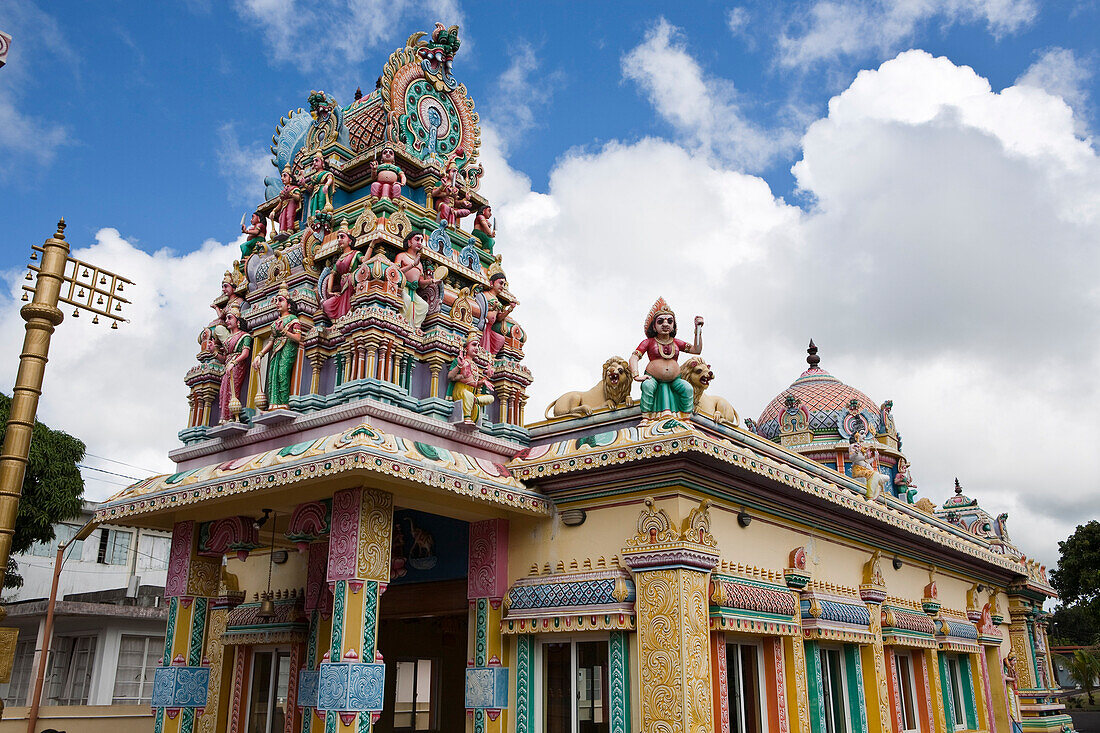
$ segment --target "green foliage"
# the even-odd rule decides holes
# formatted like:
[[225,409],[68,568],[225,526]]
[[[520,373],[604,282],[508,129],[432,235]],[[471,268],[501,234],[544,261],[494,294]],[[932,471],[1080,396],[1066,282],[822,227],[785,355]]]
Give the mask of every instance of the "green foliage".
[[[53,527],[55,523],[79,517],[82,507],[84,483],[77,465],[85,456],[85,444],[80,440],[36,421],[33,432],[11,550],[12,554],[27,552],[34,543],[49,543],[55,538]],[[12,399],[0,393],[0,442],[3,439]],[[17,572],[13,572],[13,563],[10,562],[4,584],[6,588],[20,587],[23,581]]]
[[1100,659],[1094,650],[1076,650],[1072,656],[1063,656],[1067,673],[1073,681],[1087,693],[1089,705],[1094,705],[1093,692],[1095,688],[1097,679],[1100,675]]
[[1100,596],[1100,521],[1093,520],[1078,526],[1073,534],[1066,540],[1059,543],[1060,558],[1057,569],[1050,572],[1050,581],[1059,594],[1062,603],[1069,605],[1082,601],[1092,601]]
[[1100,643],[1100,599],[1089,602],[1081,602],[1071,605],[1061,605],[1056,608],[1051,618],[1050,634],[1053,645],[1063,646],[1091,645]]

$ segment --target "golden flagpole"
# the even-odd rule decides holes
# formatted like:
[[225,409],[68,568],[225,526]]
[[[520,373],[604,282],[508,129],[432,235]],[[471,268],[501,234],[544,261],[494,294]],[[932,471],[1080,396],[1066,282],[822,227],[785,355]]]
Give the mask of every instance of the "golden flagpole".
[[[32,264],[41,252],[41,265],[31,264],[26,277],[33,285],[23,285],[25,301],[30,293],[33,297],[19,311],[26,324],[26,332],[0,456],[0,589],[6,574],[21,494],[52,333],[65,317],[58,305],[64,303],[74,306],[73,316],[78,318],[80,309],[93,313],[93,323],[98,323],[100,315],[112,320],[111,328],[116,329],[123,305],[130,302],[120,294],[131,281],[70,257],[69,245],[64,238],[65,223],[63,217],[58,223],[56,233],[40,247],[32,247]],[[17,629],[0,629],[0,683],[9,681],[12,666]],[[0,621],[7,615],[0,607]],[[4,705],[0,700],[0,718]]]

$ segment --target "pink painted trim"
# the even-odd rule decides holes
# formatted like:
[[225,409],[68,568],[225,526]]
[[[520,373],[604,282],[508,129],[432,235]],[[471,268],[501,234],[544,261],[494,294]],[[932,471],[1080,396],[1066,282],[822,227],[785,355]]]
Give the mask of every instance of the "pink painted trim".
[[337,491],[333,498],[331,528],[329,546],[327,578],[329,582],[354,578],[357,573],[358,541],[361,507],[361,488]]
[[500,600],[506,594],[508,585],[507,569],[508,553],[508,521],[504,519],[494,519],[471,523],[469,529],[468,582],[468,599],[485,598]]
[[193,520],[175,523],[173,530],[165,592],[165,598],[180,597],[187,594],[187,580],[189,575],[194,539],[194,531],[195,527]]

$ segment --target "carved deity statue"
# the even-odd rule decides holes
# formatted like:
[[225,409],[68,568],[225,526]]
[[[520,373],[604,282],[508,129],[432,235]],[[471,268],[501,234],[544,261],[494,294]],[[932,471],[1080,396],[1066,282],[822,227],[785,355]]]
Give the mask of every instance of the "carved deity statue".
[[[630,367],[634,380],[641,382],[641,411],[645,420],[655,419],[663,413],[686,418],[694,409],[694,390],[691,384],[680,376],[679,353],[701,354],[702,348],[701,330],[704,322],[701,316],[695,316],[694,344],[689,344],[676,338],[677,326],[675,315],[663,298],[658,298],[650,310],[644,322],[645,338],[630,357]],[[644,375],[639,373],[640,359],[644,355],[649,358]]]
[[494,396],[481,391],[493,392],[494,389],[488,378],[491,374],[491,368],[484,374],[475,359],[480,348],[480,338],[476,331],[470,334],[467,340],[464,352],[452,362],[448,375],[450,386],[450,395],[453,399],[462,403],[463,421],[466,425],[474,425],[478,421],[481,409],[494,402]]
[[258,371],[260,367],[260,361],[264,355],[271,353],[267,370],[267,381],[265,387],[269,409],[284,408],[288,406],[294,369],[299,347],[303,337],[301,323],[295,312],[295,305],[284,283],[274,299],[278,314],[272,325],[271,336],[253,360],[253,368]]
[[242,222],[241,229],[242,233],[246,234],[250,237],[240,245],[242,263],[246,259],[252,254],[262,249],[266,238],[266,220],[257,212],[252,214],[250,225],[246,225]]
[[482,345],[491,356],[496,356],[504,345],[506,338],[519,330],[518,325],[508,317],[518,305],[518,301],[508,301],[503,294],[509,284],[501,266],[501,257],[497,256],[493,264],[488,268],[489,280],[489,289],[483,292],[486,300],[485,311],[485,323],[482,335]]
[[916,493],[917,486],[913,481],[910,474],[910,463],[903,457],[899,457],[898,461],[897,470],[894,478],[895,492],[898,498],[905,499],[908,503],[913,504]]
[[349,312],[351,308],[351,299],[354,292],[354,273],[363,261],[370,258],[372,249],[368,249],[366,255],[352,247],[354,242],[346,221],[342,221],[337,233],[339,253],[327,276],[323,276],[324,288],[322,303],[322,309],[326,316],[334,321]]
[[448,164],[446,172],[439,185],[431,191],[432,199],[440,220],[445,221],[450,227],[457,227],[461,219],[471,213],[470,204],[458,183],[457,179],[458,171],[453,161]]
[[225,315],[229,308],[243,309],[245,302],[236,292],[237,285],[230,271],[225,271],[221,285],[221,295],[211,306],[216,314],[215,319],[201,332],[198,340],[202,351],[214,354],[229,335],[229,330],[225,322]]
[[374,180],[370,187],[371,195],[380,198],[386,198],[394,200],[400,197],[403,186],[407,185],[405,172],[395,163],[395,154],[393,148],[387,145],[381,152],[381,162],[371,162],[371,173]]
[[219,395],[220,421],[224,423],[237,419],[241,408],[239,396],[249,364],[252,344],[252,339],[246,330],[239,309],[235,306],[226,307],[225,320],[228,330],[228,336],[220,343],[219,358],[224,363],[225,369],[222,377]]
[[864,430],[856,430],[852,437],[849,447],[849,460],[852,464],[852,477],[858,481],[865,483],[866,487],[865,496],[869,499],[877,498],[887,482],[887,477],[876,470],[875,466],[878,450],[870,440],[864,440]]
[[278,197],[278,202],[275,207],[274,212],[276,216],[280,236],[286,237],[299,229],[299,211],[302,198],[301,188],[294,179],[293,172],[290,166],[286,166],[281,173],[283,185]]
[[405,251],[396,255],[395,264],[405,277],[405,288],[402,294],[404,308],[403,315],[416,331],[420,330],[428,312],[429,305],[417,292],[422,287],[430,287],[438,284],[448,271],[446,268],[441,268],[431,276],[427,275],[421,257],[424,238],[420,232],[412,231],[404,237]]
[[495,242],[495,219],[492,212],[492,207],[487,204],[478,211],[475,217],[472,233],[482,244],[488,252],[492,253]]
[[312,157],[310,167],[300,175],[299,184],[310,192],[306,214],[308,218],[320,213],[327,214],[333,212],[332,196],[335,189],[335,180],[333,174],[327,170],[327,165],[322,155],[318,152]]

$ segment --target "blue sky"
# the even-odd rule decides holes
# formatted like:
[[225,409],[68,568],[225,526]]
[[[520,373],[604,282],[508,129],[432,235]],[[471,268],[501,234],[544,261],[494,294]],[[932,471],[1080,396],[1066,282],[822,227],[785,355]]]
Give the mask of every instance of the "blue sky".
[[[69,318],[55,337],[40,417],[87,440],[91,453],[133,465],[88,462],[123,474],[165,470],[186,410],[183,382],[222,273],[235,257],[239,221],[260,199],[269,141],[281,114],[303,105],[310,89],[325,89],[346,105],[358,84],[369,91],[391,51],[438,19],[463,26],[455,70],[483,116],[484,193],[495,204],[499,251],[521,304],[514,314],[530,335],[526,362],[534,373],[529,418],[560,392],[590,385],[609,352],[626,355],[639,341],[638,323],[656,296],[707,318],[705,355],[717,375],[713,389],[752,418],[804,368],[805,342],[814,337],[826,368],[880,402],[890,398],[919,489],[937,502],[949,497],[955,477],[994,514],[1008,510],[1016,542],[1049,564],[1075,523],[1095,516],[1100,482],[1100,425],[1089,413],[1100,401],[1100,287],[1100,159],[1095,142],[1100,3],[1027,0],[807,0],[779,3],[460,3],[455,0],[247,0],[164,3],[0,2],[0,29],[15,36],[0,81],[0,211],[8,228],[0,256],[9,287],[0,293],[0,344],[17,344],[23,330],[16,308],[26,255],[65,215],[76,254],[134,278],[132,323],[115,333]],[[105,498],[127,479],[88,474],[89,498]],[[14,380],[14,358],[0,359],[0,388]]]

